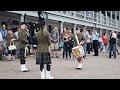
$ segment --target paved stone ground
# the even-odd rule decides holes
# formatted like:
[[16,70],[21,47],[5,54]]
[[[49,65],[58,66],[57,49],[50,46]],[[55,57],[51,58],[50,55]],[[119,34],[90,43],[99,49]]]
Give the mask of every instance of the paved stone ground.
[[[63,60],[62,57],[61,53],[59,53],[60,58],[58,59],[52,59],[51,75],[55,77],[57,79],[120,79],[120,55],[116,57],[118,58],[116,59],[112,59],[114,58],[109,59],[106,55],[105,57],[101,52],[99,56],[93,56],[93,53],[90,54],[92,55],[87,55],[87,57],[83,64],[83,69],[81,70],[77,70],[75,69],[77,65],[77,64],[76,60]],[[13,61],[0,61],[0,79],[40,79],[40,72],[39,65],[36,65],[35,56],[31,56],[27,58],[26,66],[32,71],[28,72],[21,72],[20,69],[20,64],[19,60]]]

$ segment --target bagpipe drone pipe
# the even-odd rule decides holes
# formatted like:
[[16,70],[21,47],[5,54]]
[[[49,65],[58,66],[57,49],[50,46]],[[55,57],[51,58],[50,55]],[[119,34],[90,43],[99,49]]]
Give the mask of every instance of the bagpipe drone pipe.
[[[35,29],[36,31],[36,32],[40,30],[42,27],[43,26],[45,26],[46,22],[44,16],[43,17],[43,12],[42,11],[38,11],[38,22],[36,23],[31,22],[27,22],[27,28],[28,38],[29,44],[33,44],[37,42],[34,41],[37,41],[35,37]],[[24,23],[26,20],[26,13],[24,16]]]

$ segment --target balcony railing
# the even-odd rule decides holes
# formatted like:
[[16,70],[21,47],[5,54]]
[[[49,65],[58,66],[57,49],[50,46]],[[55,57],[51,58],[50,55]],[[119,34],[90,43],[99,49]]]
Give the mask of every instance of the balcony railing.
[[[81,19],[84,20],[89,21],[100,24],[107,26],[116,27],[116,28],[120,28],[120,22],[117,20],[112,19],[111,21],[111,18],[107,17],[107,18],[103,15],[98,14],[100,13],[94,13],[93,11],[56,11],[57,13],[66,14],[64,15],[75,17],[80,19],[81,21]],[[86,16],[85,13],[86,12]]]

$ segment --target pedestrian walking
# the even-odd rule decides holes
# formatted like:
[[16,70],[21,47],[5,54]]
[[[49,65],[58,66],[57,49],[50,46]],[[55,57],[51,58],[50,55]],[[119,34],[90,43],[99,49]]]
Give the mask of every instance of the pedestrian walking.
[[92,36],[93,44],[94,54],[95,52],[94,56],[98,56],[99,54],[98,48],[99,42],[98,44],[99,36],[99,35],[95,29]]
[[112,31],[109,42],[110,42],[110,46],[109,57],[110,59],[112,56],[112,52],[113,50],[114,59],[116,59],[116,39],[117,37],[114,31]]

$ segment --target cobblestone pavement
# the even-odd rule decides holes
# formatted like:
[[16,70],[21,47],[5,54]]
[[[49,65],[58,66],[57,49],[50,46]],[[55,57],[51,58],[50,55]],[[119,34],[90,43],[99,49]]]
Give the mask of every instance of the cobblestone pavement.
[[[59,53],[60,58],[58,59],[52,59],[51,75],[55,77],[55,79],[120,79],[120,54],[116,59],[110,58],[112,59],[107,58],[107,56],[104,56],[101,52],[99,56],[93,56],[93,53],[90,54],[92,55],[87,55],[87,58],[84,60],[83,65],[83,69],[81,70],[77,70],[75,69],[77,65],[77,64],[76,60],[63,60],[62,57],[61,53]],[[20,69],[20,62],[17,58],[15,61],[0,61],[0,79],[40,79],[40,66],[36,64],[35,56],[29,56],[26,61],[26,65],[30,70],[30,72],[21,72]]]

